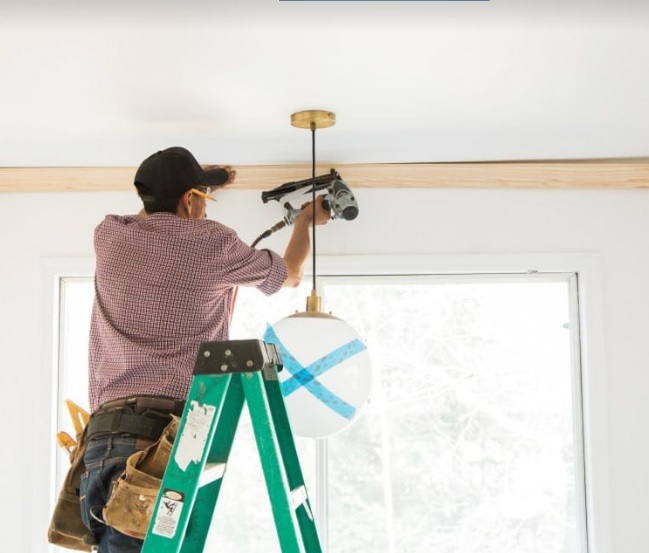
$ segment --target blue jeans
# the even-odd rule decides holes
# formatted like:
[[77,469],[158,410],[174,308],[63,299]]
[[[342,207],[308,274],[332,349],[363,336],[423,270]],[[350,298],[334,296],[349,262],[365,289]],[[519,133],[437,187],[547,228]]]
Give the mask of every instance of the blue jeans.
[[86,472],[81,476],[80,489],[81,516],[84,523],[95,536],[97,541],[99,553],[139,553],[144,541],[123,534],[105,524],[102,517],[102,510],[106,504],[110,495],[114,481],[122,474],[126,466],[126,459],[133,453],[145,447],[151,443],[131,436],[122,436],[118,434],[107,437],[98,437],[88,442],[84,458]]

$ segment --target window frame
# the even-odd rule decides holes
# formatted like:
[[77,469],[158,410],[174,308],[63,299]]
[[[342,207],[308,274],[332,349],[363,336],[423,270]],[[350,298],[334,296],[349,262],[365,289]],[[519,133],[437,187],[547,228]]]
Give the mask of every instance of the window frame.
[[[595,254],[491,254],[465,255],[446,254],[442,255],[402,255],[324,256],[317,259],[317,279],[324,283],[331,278],[373,276],[401,276],[436,275],[460,279],[466,276],[491,276],[495,278],[536,275],[540,278],[574,275],[569,282],[571,303],[570,317],[577,330],[573,334],[573,366],[581,369],[573,371],[573,407],[581,410],[581,423],[575,425],[575,440],[583,444],[576,452],[577,479],[584,481],[583,493],[579,493],[578,523],[583,531],[581,553],[598,553],[610,550],[611,539],[610,487],[608,473],[608,447],[602,278],[600,257]],[[58,395],[60,324],[59,308],[61,279],[65,277],[93,277],[95,261],[91,258],[56,258],[44,262],[45,286],[45,305],[50,306],[51,333],[45,333],[47,362],[51,367],[52,428],[50,506],[54,506],[58,492],[55,486],[57,469],[56,434],[58,421],[64,408]],[[319,521],[323,521],[319,529],[323,537],[323,551],[327,551],[326,511],[327,507],[327,440],[318,440],[316,447],[316,473],[318,486],[314,508]],[[312,278],[308,267],[304,278]]]

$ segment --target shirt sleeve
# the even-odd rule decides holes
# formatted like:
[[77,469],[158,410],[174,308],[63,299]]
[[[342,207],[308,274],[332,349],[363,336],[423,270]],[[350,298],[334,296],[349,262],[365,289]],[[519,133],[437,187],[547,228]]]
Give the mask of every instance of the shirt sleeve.
[[215,258],[217,272],[227,286],[245,286],[254,287],[266,295],[272,295],[281,289],[288,275],[288,271],[283,257],[271,250],[265,249],[256,249],[242,242],[235,232],[230,229],[224,246]]
[[282,287],[288,276],[288,271],[284,259],[276,253],[270,250],[264,249],[266,250],[260,250],[260,253],[265,253],[271,258],[271,266],[267,277],[263,282],[255,287],[268,296],[279,291]]

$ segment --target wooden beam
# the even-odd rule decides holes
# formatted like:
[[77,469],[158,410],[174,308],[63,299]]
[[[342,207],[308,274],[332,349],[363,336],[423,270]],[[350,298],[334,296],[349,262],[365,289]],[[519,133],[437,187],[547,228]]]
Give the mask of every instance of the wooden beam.
[[[334,167],[352,188],[494,188],[515,189],[530,188],[553,189],[622,189],[649,188],[649,157],[617,160],[531,161],[456,163],[358,164],[320,164],[316,169],[316,175],[324,174]],[[132,191],[136,167],[0,167],[0,193],[44,192]],[[285,165],[252,165],[236,166],[237,177],[231,188],[236,189],[261,190],[270,189],[284,183],[309,178],[311,174],[311,164],[289,164]]]

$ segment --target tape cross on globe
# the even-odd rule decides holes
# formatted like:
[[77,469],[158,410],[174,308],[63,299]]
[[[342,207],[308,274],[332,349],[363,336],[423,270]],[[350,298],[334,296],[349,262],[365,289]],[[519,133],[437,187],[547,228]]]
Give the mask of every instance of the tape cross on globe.
[[357,408],[349,404],[330,390],[317,380],[318,377],[337,366],[354,355],[366,350],[366,346],[360,340],[355,339],[340,346],[307,366],[302,366],[280,340],[272,327],[268,324],[264,337],[265,341],[275,344],[279,351],[284,367],[292,376],[282,382],[280,386],[283,396],[286,397],[303,387],[324,404],[339,415],[349,420],[353,419]]

